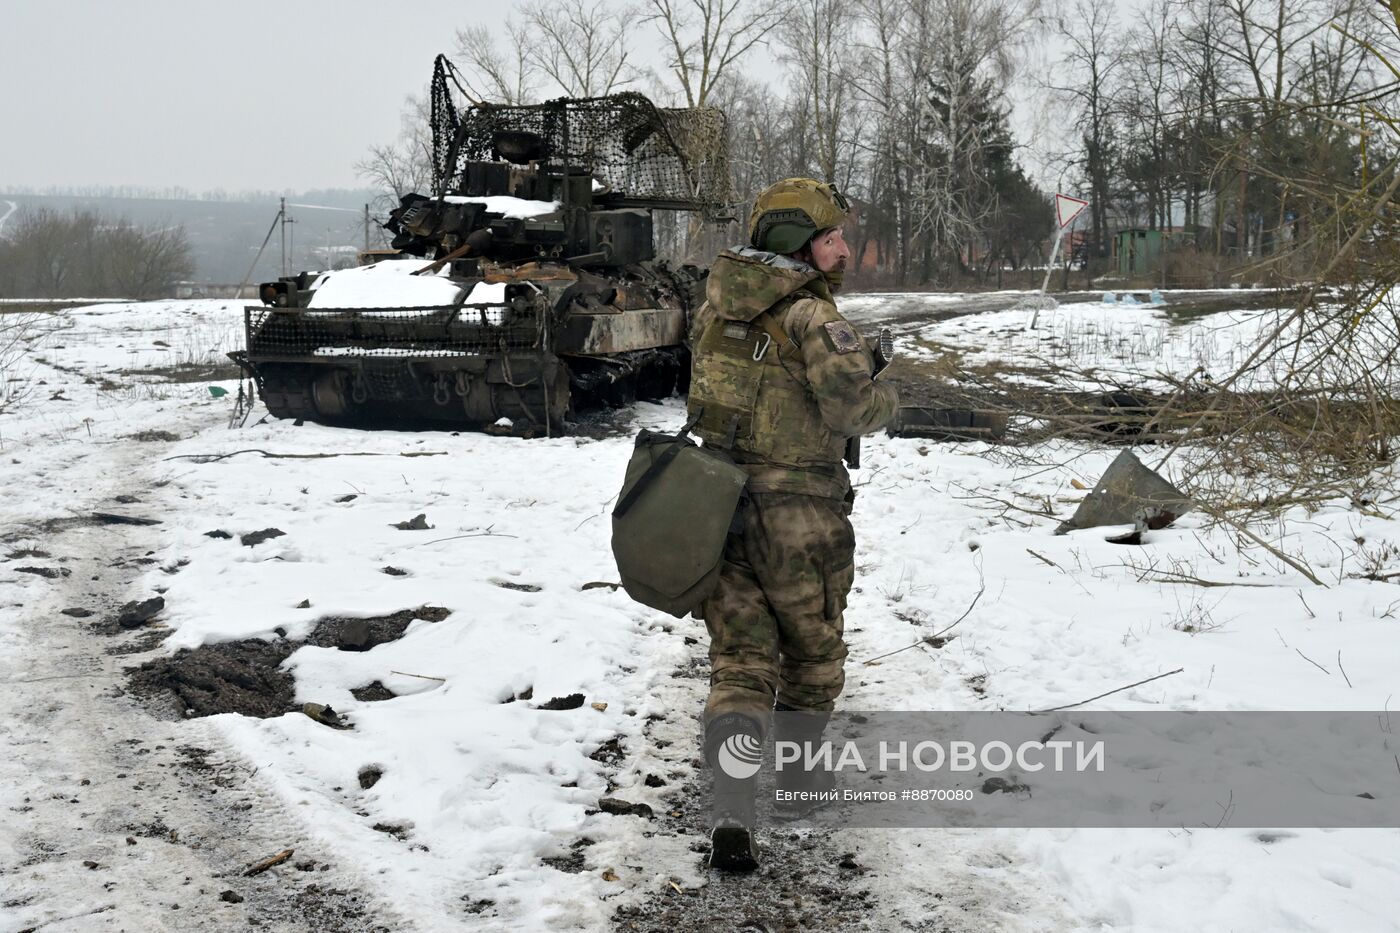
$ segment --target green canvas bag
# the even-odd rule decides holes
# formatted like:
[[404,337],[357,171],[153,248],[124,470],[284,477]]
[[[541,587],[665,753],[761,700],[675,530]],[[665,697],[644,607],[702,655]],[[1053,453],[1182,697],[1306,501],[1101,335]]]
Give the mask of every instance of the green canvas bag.
[[674,436],[646,430],[639,433],[612,519],[612,547],[623,587],[632,599],[680,618],[698,607],[718,583],[725,542],[740,502],[747,474],[723,455],[699,446],[686,436],[693,423]]

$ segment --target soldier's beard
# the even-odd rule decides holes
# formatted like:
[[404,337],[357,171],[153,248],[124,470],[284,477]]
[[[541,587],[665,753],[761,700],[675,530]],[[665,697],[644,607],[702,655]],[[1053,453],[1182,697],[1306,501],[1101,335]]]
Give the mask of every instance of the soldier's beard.
[[846,264],[842,263],[834,269],[822,273],[830,291],[834,294],[838,292],[842,285],[844,278]]

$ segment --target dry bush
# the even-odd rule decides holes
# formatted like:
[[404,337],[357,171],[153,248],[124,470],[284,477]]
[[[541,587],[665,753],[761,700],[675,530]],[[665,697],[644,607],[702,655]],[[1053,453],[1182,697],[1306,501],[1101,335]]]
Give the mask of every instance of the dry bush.
[[[1180,384],[1178,398],[1166,407],[1166,416],[1192,408],[1197,412],[1160,462],[1176,459],[1172,469],[1186,489],[1225,508],[1270,509],[1346,496],[1364,509],[1373,501],[1375,476],[1396,457],[1400,428],[1400,222],[1393,202],[1400,190],[1400,155],[1381,163],[1376,154],[1400,152],[1400,122],[1390,116],[1397,84],[1391,83],[1381,94],[1330,103],[1336,112],[1349,115],[1334,126],[1359,138],[1362,156],[1356,178],[1299,177],[1274,179],[1334,208],[1327,216],[1314,219],[1308,235],[1252,271],[1257,279],[1286,279],[1290,270],[1308,267],[1317,270],[1296,303],[1262,334],[1249,355],[1227,378],[1211,384]],[[1366,45],[1375,62],[1400,80],[1400,72],[1375,45]],[[1400,9],[1386,12],[1391,41],[1400,39]]]
[[44,316],[39,313],[25,310],[11,311],[0,310],[0,414],[10,411],[28,395],[30,382],[18,374],[27,356],[30,343],[37,332]]

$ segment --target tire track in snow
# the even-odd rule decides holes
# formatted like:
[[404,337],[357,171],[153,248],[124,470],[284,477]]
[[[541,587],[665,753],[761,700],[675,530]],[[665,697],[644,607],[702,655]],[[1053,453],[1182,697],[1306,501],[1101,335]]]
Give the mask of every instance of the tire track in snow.
[[[6,450],[42,466],[26,478],[26,499],[9,502],[0,557],[27,550],[29,555],[0,562],[0,581],[8,594],[23,594],[0,625],[0,807],[0,886],[6,930],[58,926],[68,929],[221,930],[257,927],[268,930],[412,930],[414,924],[384,911],[364,896],[357,869],[315,843],[246,762],[208,750],[222,747],[217,729],[205,722],[155,718],[124,695],[124,670],[161,640],[159,628],[126,633],[102,621],[117,604],[151,595],[131,588],[160,542],[151,528],[94,524],[81,517],[50,518],[41,511],[64,501],[71,517],[95,508],[165,516],[149,471],[158,470],[160,444],[130,441],[109,445],[50,445],[35,443]],[[247,866],[285,848],[296,849],[294,860],[252,879],[241,874]],[[15,572],[16,566],[44,564],[57,575],[50,579]],[[111,498],[119,493],[136,493],[142,505],[112,506]],[[77,606],[97,613],[85,621],[59,612]],[[191,427],[196,415],[170,419],[176,430]],[[69,378],[55,370],[45,374],[51,384]],[[72,488],[88,477],[94,484],[79,493]]]

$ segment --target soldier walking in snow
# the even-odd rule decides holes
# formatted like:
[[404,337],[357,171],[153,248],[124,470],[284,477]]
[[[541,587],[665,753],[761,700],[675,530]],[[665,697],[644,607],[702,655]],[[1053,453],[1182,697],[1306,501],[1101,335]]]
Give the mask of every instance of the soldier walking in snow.
[[[887,364],[888,342],[873,350],[838,311],[833,298],[851,255],[842,231],[850,206],[834,185],[797,177],[776,183],[758,195],[750,219],[750,245],[721,253],[711,268],[705,305],[698,311],[691,334],[693,361],[688,411],[705,446],[724,449],[747,474],[747,499],[725,548],[719,584],[700,610],[710,635],[711,687],[706,710],[706,756],[715,773],[715,815],[710,866],[741,871],[758,867],[754,839],[756,774],[738,778],[717,765],[722,746],[760,748],[773,710],[805,713],[778,717],[776,740],[817,744],[844,683],[843,613],[854,578],[853,492],[843,459],[850,440],[884,427],[897,410],[896,390],[874,378]],[[779,789],[819,790],[830,786],[830,774],[808,774],[778,771]],[[807,811],[798,805],[785,815],[798,816]]]

